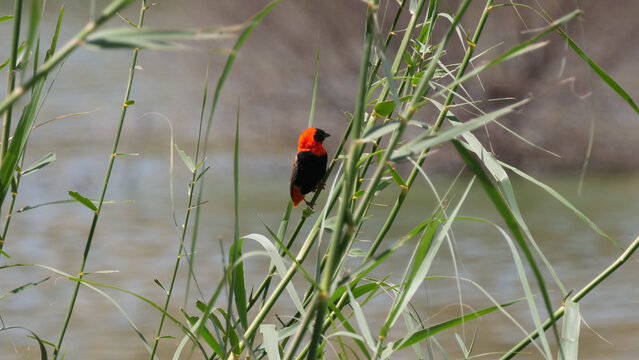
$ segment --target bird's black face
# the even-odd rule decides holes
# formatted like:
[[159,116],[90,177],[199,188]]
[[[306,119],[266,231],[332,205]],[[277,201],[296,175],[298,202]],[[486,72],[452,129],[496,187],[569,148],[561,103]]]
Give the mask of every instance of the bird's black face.
[[330,136],[330,134],[329,134],[324,131],[320,129],[316,129],[315,135],[314,136],[314,140],[321,143],[325,140],[324,139]]

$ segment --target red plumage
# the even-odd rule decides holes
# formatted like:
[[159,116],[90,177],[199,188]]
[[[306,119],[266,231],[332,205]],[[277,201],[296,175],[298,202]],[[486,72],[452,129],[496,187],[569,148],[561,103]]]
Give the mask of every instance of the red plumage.
[[300,135],[297,152],[293,164],[290,185],[290,194],[295,208],[303,200],[308,206],[312,208],[314,204],[305,200],[304,196],[310,192],[315,191],[322,185],[322,180],[326,172],[327,158],[326,150],[322,146],[324,139],[330,135],[320,129],[312,128],[308,128]]

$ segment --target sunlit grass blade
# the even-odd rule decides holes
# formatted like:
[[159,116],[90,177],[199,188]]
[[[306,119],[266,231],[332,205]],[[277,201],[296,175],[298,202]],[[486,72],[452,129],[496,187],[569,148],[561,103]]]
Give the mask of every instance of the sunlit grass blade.
[[362,336],[371,350],[376,348],[376,344],[374,340],[370,330],[365,316],[360,305],[357,301],[353,295],[350,288],[347,287],[347,291],[350,299],[350,305],[353,310],[354,315],[361,332]]
[[532,290],[530,286],[524,266],[520,256],[511,239],[505,231],[498,227],[497,229],[502,233],[502,235],[506,240],[512,255],[512,257],[515,263],[520,282],[524,291],[530,311],[529,312],[532,318],[534,324],[537,330],[541,335],[540,339],[543,347],[545,359],[552,359],[552,357],[548,341],[542,330],[542,327],[540,314],[537,308]]
[[413,334],[393,343],[388,346],[394,350],[400,350],[417,343],[440,332],[460,325],[465,322],[467,322],[506,307],[524,300],[523,298],[504,303],[497,306],[492,306],[467,314],[462,317],[455,318],[418,331]]
[[518,102],[481,116],[457,126],[450,127],[439,132],[436,135],[428,137],[419,137],[400,147],[393,153],[392,160],[397,161],[411,155],[419,153],[423,150],[448,141],[483,125],[500,117],[510,113],[516,108],[528,102],[529,98]]
[[235,33],[238,29],[237,25],[232,27],[205,29],[182,29],[168,30],[142,29],[127,27],[115,28],[98,31],[91,34],[86,38],[86,45],[101,48],[120,48],[166,50],[178,50],[183,49],[187,46],[177,41],[224,39],[235,36]]
[[264,348],[268,359],[280,360],[280,355],[278,342],[279,338],[275,325],[269,324],[264,324],[260,326],[260,332],[262,333],[263,339]]
[[[250,234],[242,237],[246,239],[251,239],[259,243],[267,252],[271,260],[271,264],[277,269],[277,273],[282,277],[284,277],[287,271],[287,269],[283,261],[274,245],[265,237],[259,234]],[[289,283],[286,285],[286,289],[298,311],[304,315],[304,310],[301,301],[298,296],[293,285]]]
[[565,313],[563,323],[561,345],[562,345],[563,357],[561,353],[558,355],[558,359],[563,360],[577,360],[578,358],[579,336],[581,320],[578,303],[574,302],[568,298],[564,303]]
[[383,325],[379,335],[380,339],[385,339],[388,332],[393,326],[401,313],[405,310],[413,296],[422,284],[423,280],[426,276],[444,239],[447,235],[454,221],[453,220],[456,216],[465,200],[474,182],[474,178],[469,183],[460,199],[458,203],[451,213],[448,219],[440,229],[437,235],[431,234],[432,240],[428,238],[422,239],[416,249],[417,255],[414,259],[414,263],[410,265],[410,270],[407,274],[400,293],[394,302]]
[[174,144],[175,148],[178,154],[189,171],[189,172],[193,173],[194,172],[196,168],[194,163],[193,162],[193,161],[184,151],[179,148],[177,144]]

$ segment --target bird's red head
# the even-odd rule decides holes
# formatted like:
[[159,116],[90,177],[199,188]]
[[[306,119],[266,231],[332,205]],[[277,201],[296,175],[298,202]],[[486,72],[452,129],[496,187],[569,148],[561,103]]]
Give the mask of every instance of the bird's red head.
[[299,136],[298,152],[303,151],[312,151],[316,155],[321,155],[326,154],[326,150],[323,148],[322,143],[326,137],[330,136],[329,134],[320,129],[312,128],[308,128]]

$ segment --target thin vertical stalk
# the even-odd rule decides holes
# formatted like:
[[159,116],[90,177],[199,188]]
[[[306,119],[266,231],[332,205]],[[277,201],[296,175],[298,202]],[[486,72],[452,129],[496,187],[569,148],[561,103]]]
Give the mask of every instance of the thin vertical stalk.
[[[78,276],[80,280],[76,282],[71,299],[59,338],[53,354],[53,360],[57,359],[74,308],[85,267],[99,217],[115,159],[117,155],[117,151],[130,96],[139,49],[133,50],[132,62],[129,71],[129,75],[126,88],[124,100],[120,117],[116,133],[103,184],[97,205],[97,209],[94,214],[91,226],[85,247],[80,269]],[[146,8],[146,0],[142,0],[142,4],[139,17],[138,29],[142,27]],[[123,5],[126,1],[117,2]],[[55,55],[50,60],[59,56]],[[113,12],[117,12],[117,7]],[[111,5],[109,9],[114,8]],[[41,67],[40,73],[43,71]]]
[[[22,0],[15,0],[14,5],[14,17],[13,19],[14,23],[12,37],[7,86],[6,95],[10,94],[14,91],[15,83],[16,69],[20,30],[22,15]],[[5,112],[2,125],[2,135],[0,151],[0,165],[7,151],[11,124],[12,108],[11,103]],[[4,236],[0,239],[4,241]]]
[[[357,161],[355,157],[362,145],[356,141],[360,138],[364,117],[365,100],[367,92],[367,78],[370,66],[370,61],[375,33],[375,17],[378,2],[374,1],[368,4],[364,45],[360,67],[358,92],[352,124],[350,149],[345,168],[341,192],[342,200],[338,209],[337,218],[330,244],[322,281],[316,295],[318,303],[314,315],[311,311],[305,316],[315,316],[315,323],[309,346],[308,359],[311,360],[315,358],[318,347],[322,340],[323,325],[328,307],[330,285],[336,265],[341,257],[342,244],[354,231],[352,220],[348,213],[352,200],[352,195],[358,174],[357,169]],[[345,224],[347,225],[345,237],[342,236],[342,231]],[[299,329],[300,333],[306,329]]]

